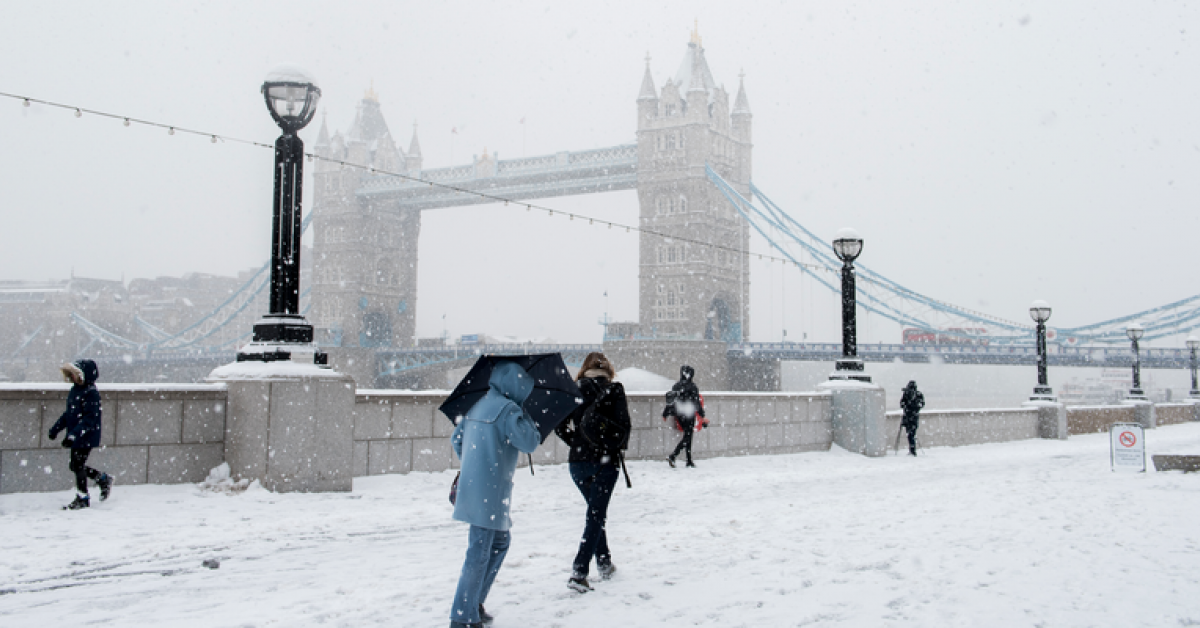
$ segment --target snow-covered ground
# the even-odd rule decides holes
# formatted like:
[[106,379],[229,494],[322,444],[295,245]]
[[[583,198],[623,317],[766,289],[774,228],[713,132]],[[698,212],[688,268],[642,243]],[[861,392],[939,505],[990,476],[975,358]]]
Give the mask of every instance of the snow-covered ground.
[[[585,514],[565,466],[540,467],[533,478],[522,468],[516,477],[513,547],[487,604],[499,628],[617,626],[1200,626],[1200,473],[1113,474],[1109,469],[1107,434],[1028,442],[926,450],[923,456],[869,459],[839,451],[782,456],[704,460],[695,471],[647,461],[629,464],[634,489],[618,485],[608,528],[618,574],[582,596],[564,586]],[[0,626],[379,626],[444,627],[465,544],[466,527],[451,520],[446,495],[453,472],[359,478],[351,494],[273,494],[256,488],[232,497],[189,486],[116,486],[112,500],[84,512],[59,511],[70,493],[0,495]],[[1160,428],[1147,433],[1149,453],[1200,453],[1200,423]],[[207,559],[219,560],[219,569],[201,566]]]

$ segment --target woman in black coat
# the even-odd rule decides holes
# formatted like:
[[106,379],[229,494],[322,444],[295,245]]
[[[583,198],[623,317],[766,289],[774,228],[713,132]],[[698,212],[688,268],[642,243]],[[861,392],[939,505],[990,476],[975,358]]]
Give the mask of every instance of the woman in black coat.
[[[567,586],[581,593],[592,590],[588,580],[590,562],[594,556],[601,579],[609,579],[617,569],[613,565],[605,531],[608,505],[620,472],[622,453],[627,447],[631,424],[625,392],[622,384],[615,382],[615,371],[608,359],[600,352],[592,352],[585,359],[577,376],[577,382],[583,394],[584,402],[555,429],[556,433],[563,442],[570,447],[569,468],[573,480],[588,506],[584,531]],[[579,425],[589,407],[598,401],[596,411],[617,427],[624,435],[619,446],[608,448],[591,443],[580,433]]]
[[102,416],[101,399],[95,383],[98,378],[98,367],[93,360],[80,360],[72,364],[64,365],[61,370],[65,379],[73,384],[67,398],[65,411],[50,429],[48,436],[52,442],[60,432],[65,431],[63,446],[71,449],[69,468],[75,476],[77,492],[76,499],[63,509],[82,509],[90,506],[87,479],[93,479],[100,488],[101,501],[108,498],[112,480],[108,475],[86,465],[91,450],[101,444],[101,420]]

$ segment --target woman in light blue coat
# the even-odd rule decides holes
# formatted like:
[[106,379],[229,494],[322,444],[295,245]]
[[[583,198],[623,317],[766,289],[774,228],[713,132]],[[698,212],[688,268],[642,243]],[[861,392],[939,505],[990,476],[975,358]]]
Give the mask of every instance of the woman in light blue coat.
[[491,620],[483,611],[483,603],[507,553],[510,541],[510,502],[515,470],[520,453],[533,453],[540,441],[540,434],[533,420],[521,407],[533,388],[532,378],[518,365],[512,362],[501,362],[494,367],[489,383],[489,391],[460,420],[452,436],[453,449],[462,461],[453,518],[470,524],[469,543],[451,613],[451,628],[478,628]]

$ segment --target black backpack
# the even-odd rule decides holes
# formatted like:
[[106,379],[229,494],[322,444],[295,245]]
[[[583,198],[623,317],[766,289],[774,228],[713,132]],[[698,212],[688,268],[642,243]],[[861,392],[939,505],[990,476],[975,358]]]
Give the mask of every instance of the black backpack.
[[628,435],[627,430],[616,422],[607,414],[609,407],[605,402],[611,385],[604,387],[596,398],[584,411],[578,422],[578,431],[585,441],[595,447],[610,451],[617,451],[624,442]]

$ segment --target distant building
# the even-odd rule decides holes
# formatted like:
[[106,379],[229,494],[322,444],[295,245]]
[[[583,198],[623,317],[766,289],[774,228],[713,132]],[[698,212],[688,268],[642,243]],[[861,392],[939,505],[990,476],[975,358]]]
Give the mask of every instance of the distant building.
[[[0,381],[59,380],[58,365],[83,357],[103,360],[184,351],[192,354],[219,351],[233,352],[248,339],[254,322],[268,311],[267,290],[255,295],[246,294],[244,306],[233,312],[230,308],[217,312],[258,273],[258,268],[228,277],[193,272],[183,276],[123,281],[82,278],[42,282],[0,282]],[[224,323],[207,332],[201,342],[179,349],[156,347],[157,342],[177,335],[199,323],[211,320],[215,313],[220,314]],[[306,289],[308,269],[302,253],[302,291]]]

